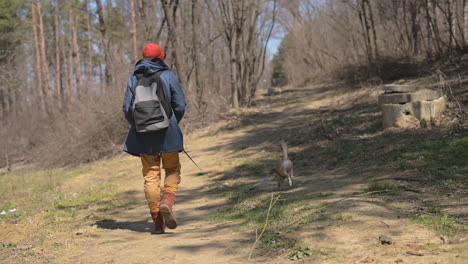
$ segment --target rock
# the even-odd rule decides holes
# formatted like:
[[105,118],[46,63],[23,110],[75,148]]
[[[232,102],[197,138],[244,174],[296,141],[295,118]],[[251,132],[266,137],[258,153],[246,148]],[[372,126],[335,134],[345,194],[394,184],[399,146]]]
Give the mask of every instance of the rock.
[[394,243],[394,242],[393,238],[390,237],[385,235],[381,235],[380,237],[379,235],[379,240],[380,244],[385,245],[385,244],[389,245]]
[[409,93],[382,93],[384,94],[380,94],[378,98],[379,104],[397,104],[411,102],[411,94]]
[[418,101],[430,101],[435,100],[443,96],[443,94],[442,90],[438,90],[422,89],[424,90],[419,90],[413,93],[412,94],[411,102]]
[[267,93],[268,96],[272,96],[276,95],[281,94],[282,90],[283,89],[279,88],[275,87],[276,88],[268,88]]
[[413,92],[418,90],[418,87],[409,85],[402,85],[392,84],[388,84],[383,86],[383,90],[386,92],[401,93]]
[[78,233],[77,231],[75,235],[82,235],[85,233],[82,231],[78,231]]
[[399,258],[395,260],[395,263],[403,263],[404,261],[400,258]]
[[[446,97],[443,96],[431,101],[419,101],[396,104],[382,104],[383,124],[385,129],[392,127],[407,128],[415,128],[420,126],[429,127],[433,124],[438,124],[439,119],[446,107]],[[416,122],[416,118],[420,123]]]
[[441,97],[442,95],[442,91],[438,90],[423,89],[410,93],[384,93],[379,96],[379,104],[398,104],[410,102],[423,101],[431,101]]
[[444,96],[432,101],[420,101],[412,103],[412,109],[415,117],[420,120],[424,127],[430,127],[433,120],[440,116],[445,108],[446,104],[446,100],[445,96]]
[[440,238],[442,242],[442,244],[446,244],[448,240],[447,239],[446,237],[441,235]]
[[383,124],[384,128],[397,127],[396,122],[398,120],[407,115],[413,114],[412,113],[412,107],[411,103],[408,103],[404,104],[383,104],[382,106],[383,120]]
[[418,119],[413,116],[409,115],[405,115],[395,121],[395,125],[398,127],[403,128],[419,128],[421,124],[421,123]]

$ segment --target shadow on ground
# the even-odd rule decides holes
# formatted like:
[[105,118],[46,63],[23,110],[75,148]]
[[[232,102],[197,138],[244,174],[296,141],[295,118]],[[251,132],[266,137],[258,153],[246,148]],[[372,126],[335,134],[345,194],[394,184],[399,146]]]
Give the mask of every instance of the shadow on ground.
[[[294,187],[280,192],[271,178],[253,192],[245,193],[220,187],[214,188],[213,193],[223,193],[229,203],[213,217],[217,221],[239,221],[239,227],[254,222],[258,224],[264,219],[269,197],[264,194],[271,192],[281,193],[280,205],[284,208],[292,207],[299,208],[306,202],[332,197],[338,198],[363,192],[382,191],[378,196],[395,202],[414,201],[416,207],[429,207],[421,201],[439,195],[449,196],[455,194],[463,196],[468,186],[468,139],[466,130],[429,130],[383,131],[380,110],[377,104],[360,103],[347,107],[297,107],[306,101],[315,101],[330,95],[330,87],[311,89],[297,89],[284,92],[275,98],[267,98],[254,103],[259,107],[265,104],[272,104],[272,110],[245,114],[215,133],[224,133],[241,129],[245,132],[226,143],[200,150],[204,153],[216,154],[221,149],[228,152],[230,160],[240,160],[231,170],[213,172],[209,174],[221,182],[228,182],[236,188],[244,188],[250,186],[264,177],[273,167],[281,152],[278,145],[279,139],[287,139],[290,150],[290,157],[295,165],[296,178]],[[384,217],[396,215],[409,219],[415,216],[412,211],[404,212],[387,202],[373,201],[363,199],[353,199],[352,203],[340,203],[341,208],[355,206],[360,203],[371,203],[383,209],[364,213],[373,216]],[[287,209],[274,211],[272,219],[284,219]],[[323,215],[316,210],[304,217],[317,220]],[[457,221],[463,224],[466,220],[466,216],[457,214]],[[250,153],[258,153],[254,158]],[[262,201],[261,206],[254,201]],[[273,108],[281,105],[283,109]]]
[[[207,172],[209,178],[230,186],[226,188],[212,181],[209,186],[187,190],[181,189],[178,195],[178,204],[199,197],[214,198],[222,195],[228,200],[226,204],[211,203],[193,208],[189,211],[176,211],[182,225],[205,220],[224,223],[207,228],[184,231],[196,237],[202,237],[204,232],[225,230],[230,232],[248,230],[247,240],[251,241],[255,234],[250,230],[258,227],[264,222],[271,193],[282,194],[271,213],[272,225],[277,225],[279,229],[293,231],[317,221],[324,232],[319,230],[315,235],[320,240],[327,239],[326,229],[334,224],[330,219],[342,219],[341,211],[369,203],[379,209],[364,211],[363,215],[381,218],[390,218],[396,216],[411,220],[415,215],[412,209],[419,208],[418,214],[428,212],[435,206],[441,206],[435,197],[442,191],[446,195],[464,195],[468,185],[466,176],[468,172],[467,164],[468,146],[467,131],[456,131],[422,130],[383,132],[380,110],[376,104],[358,103],[348,107],[307,107],[307,101],[313,102],[332,95],[331,87],[319,87],[312,89],[297,89],[256,101],[255,105],[260,109],[265,105],[267,110],[242,114],[226,126],[209,134],[236,132],[242,130],[242,134],[223,143],[197,150],[204,155],[215,155],[222,150],[230,160],[237,161],[229,170],[213,170]],[[240,190],[254,184],[268,174],[281,152],[278,143],[280,138],[287,139],[290,149],[290,157],[295,165],[294,187],[279,191],[274,180],[270,179],[249,193]],[[149,213],[147,218],[135,221],[118,221],[111,218],[94,222],[98,227],[112,230],[121,229],[145,233],[151,231]],[[295,247],[295,240],[273,230],[267,230],[262,242],[272,250]],[[224,249],[211,240],[194,245],[178,245],[177,249],[195,253],[202,248]],[[392,202],[413,201],[415,208],[403,211]],[[466,213],[454,215],[460,223],[466,221]],[[293,215],[300,216],[296,223],[287,223]],[[383,192],[364,197],[358,195],[374,191]],[[201,173],[188,177],[207,177]],[[457,209],[461,205],[446,205]]]

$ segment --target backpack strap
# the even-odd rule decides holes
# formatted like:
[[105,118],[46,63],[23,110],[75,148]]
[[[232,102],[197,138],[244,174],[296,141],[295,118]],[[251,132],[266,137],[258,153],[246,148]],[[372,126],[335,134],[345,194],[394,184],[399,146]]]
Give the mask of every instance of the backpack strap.
[[165,70],[161,70],[159,71],[154,74],[153,75],[153,82],[157,82],[159,86],[160,84],[162,88],[163,86],[163,85],[162,81],[160,77]]
[[161,102],[164,109],[169,119],[170,118],[171,118],[173,114],[173,112],[171,104],[171,95],[170,90],[168,94],[166,91],[166,88],[163,82],[160,77],[166,70],[161,70],[157,72],[156,72],[154,76],[156,77],[156,80],[155,81],[159,84],[157,85],[163,89],[160,89],[160,94],[157,95],[160,96],[164,96],[166,100],[162,100]]
[[141,79],[143,77],[147,77],[145,78],[156,75],[159,79],[161,75],[161,74],[165,71],[167,70],[161,70],[159,71],[158,71],[154,73],[145,74],[143,71],[135,71],[134,74],[137,78],[137,79]]
[[161,75],[163,75],[161,74],[167,70],[161,70],[155,73],[155,74],[159,79]]

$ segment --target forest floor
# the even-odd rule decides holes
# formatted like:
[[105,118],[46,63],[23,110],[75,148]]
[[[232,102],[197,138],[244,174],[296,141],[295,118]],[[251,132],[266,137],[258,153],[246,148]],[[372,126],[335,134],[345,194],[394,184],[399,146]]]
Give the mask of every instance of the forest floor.
[[[303,88],[287,89],[275,96],[260,96],[252,108],[242,110],[239,114],[227,116],[225,120],[186,137],[186,149],[208,175],[202,175],[186,156],[182,155],[182,179],[175,209],[180,227],[163,235],[151,235],[150,230],[152,225],[143,192],[140,159],[126,156],[98,162],[78,168],[47,170],[19,170],[0,176],[0,211],[7,213],[0,216],[0,263],[246,263],[257,233],[263,226],[271,197],[280,197],[271,211],[269,224],[250,262],[260,263],[468,263],[468,136],[466,131],[430,129],[423,130],[383,131],[380,112],[376,100],[379,90],[375,88],[342,90],[333,85],[317,85]],[[269,179],[252,192],[246,193],[219,186],[213,179],[236,188],[248,187],[266,176],[281,155],[279,138],[287,139],[291,158],[295,164],[294,187],[278,190],[273,179]],[[392,238],[392,244],[382,244],[380,235]]]

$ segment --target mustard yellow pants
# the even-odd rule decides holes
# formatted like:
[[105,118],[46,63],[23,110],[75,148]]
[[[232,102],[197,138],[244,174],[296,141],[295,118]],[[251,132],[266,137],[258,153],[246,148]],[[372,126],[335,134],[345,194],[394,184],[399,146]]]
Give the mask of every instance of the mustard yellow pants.
[[165,178],[163,192],[167,192],[176,193],[179,184],[181,180],[180,175],[181,171],[181,167],[179,159],[179,152],[174,152],[172,153],[164,153],[153,156],[144,154],[140,155],[143,167],[142,171],[144,179],[144,190],[146,199],[151,212],[159,212],[160,201],[161,199],[160,193],[161,173],[161,168],[160,164],[162,159],[163,168],[165,171]]

